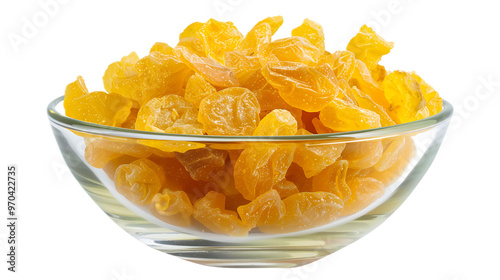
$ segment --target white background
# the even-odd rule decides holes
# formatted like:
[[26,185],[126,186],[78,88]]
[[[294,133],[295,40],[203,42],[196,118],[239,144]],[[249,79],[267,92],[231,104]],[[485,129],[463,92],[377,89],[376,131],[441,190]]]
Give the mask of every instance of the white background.
[[[415,0],[319,1],[228,0],[172,1],[93,1],[61,0],[49,15],[40,4],[50,0],[2,1],[0,5],[0,29],[1,151],[0,178],[6,181],[6,165],[14,162],[19,168],[19,229],[18,274],[7,273],[5,260],[7,231],[4,225],[6,188],[1,187],[0,279],[173,279],[204,279],[208,278],[227,279],[433,279],[447,280],[500,279],[500,192],[499,173],[500,55],[498,1],[419,1]],[[377,229],[359,241],[311,265],[295,269],[220,269],[201,266],[155,251],[137,241],[114,224],[90,199],[67,170],[52,135],[45,112],[47,103],[63,94],[66,85],[82,74],[90,90],[102,90],[101,77],[108,64],[135,50],[141,57],[159,40],[175,46],[178,33],[189,23],[214,17],[220,20],[232,20],[244,34],[261,18],[282,14],[286,22],[276,37],[284,37],[307,16],[323,25],[327,38],[327,51],[343,48],[361,25],[369,22],[387,39],[395,42],[395,48],[382,62],[388,69],[415,70],[455,106],[456,114],[438,156],[416,190],[396,213]],[[23,34],[27,22],[35,23],[36,30]],[[10,38],[18,36],[16,45]]]

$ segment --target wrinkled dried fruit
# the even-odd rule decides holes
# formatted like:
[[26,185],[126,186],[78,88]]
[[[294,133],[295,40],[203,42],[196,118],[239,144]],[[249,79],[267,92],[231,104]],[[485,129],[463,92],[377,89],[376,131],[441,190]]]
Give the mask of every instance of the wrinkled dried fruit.
[[383,146],[381,140],[373,140],[369,141],[347,143],[345,148],[343,151],[341,158],[349,162],[349,168],[358,169],[365,169],[370,167],[374,165],[379,161],[382,156],[383,152]]
[[167,223],[177,226],[183,227],[187,227],[191,225],[191,216],[193,212],[193,207],[187,195],[184,191],[172,191],[168,189],[164,189],[162,193],[155,194],[152,200],[151,209],[152,214],[159,219]]
[[200,108],[198,117],[198,121],[203,124],[203,128],[208,134],[215,135],[252,135],[259,121],[259,117],[260,107],[254,94],[250,90],[243,88],[233,87],[218,92],[203,99],[200,104]]
[[294,231],[298,231],[323,225],[332,221],[339,217],[343,207],[343,203],[340,198],[333,194],[325,192],[303,192],[288,197],[283,200],[286,211],[284,216],[275,223],[261,226],[259,228],[262,232],[269,233],[282,233]]
[[198,109],[201,101],[206,97],[218,91],[199,74],[197,73],[190,77],[187,83],[185,91],[185,99],[193,104]]
[[365,177],[358,177],[353,179],[348,182],[348,186],[350,187],[352,193],[350,199],[344,203],[344,207],[342,211],[342,215],[348,215],[353,214],[365,208],[369,205],[374,201],[383,195],[385,190],[384,185],[379,181],[373,178]]
[[186,84],[188,79],[192,74],[192,71],[182,62],[172,55],[165,55],[159,52],[154,52],[141,59],[135,64],[141,84],[141,90],[142,94],[140,103],[144,104],[153,98],[173,94],[182,95]]
[[163,174],[160,167],[153,162],[147,159],[140,159],[128,164],[124,164],[119,166],[116,171],[114,180],[116,189],[118,192],[132,202],[139,205],[147,205],[151,203],[153,196],[159,192],[161,188],[162,178]]
[[210,19],[198,29],[197,35],[202,41],[204,45],[205,53],[210,57],[214,59],[220,63],[220,64],[224,64],[224,57],[225,53],[230,51],[234,51],[240,42],[243,38],[243,36],[237,29],[232,22],[220,22],[214,19]]
[[352,38],[347,47],[347,50],[352,52],[355,54],[356,58],[364,62],[370,70],[376,67],[382,56],[388,54],[395,44],[387,41],[373,31],[373,29],[363,24],[359,32],[356,36]]
[[309,19],[305,19],[302,24],[298,27],[292,30],[292,36],[299,36],[305,38],[312,44],[318,48],[321,55],[325,50],[325,38],[323,30],[321,26],[317,23]]
[[77,80],[67,86],[65,93],[64,106],[66,115],[69,117],[88,122],[111,126],[120,126],[127,118],[131,110],[133,102],[129,99],[118,94],[102,92],[98,91],[89,93],[81,76],[78,76]]
[[276,223],[279,219],[283,217],[285,213],[285,208],[284,204],[281,200],[279,193],[275,190],[270,190],[265,193],[259,196],[249,203],[238,207],[237,211],[243,222],[251,227],[260,226]]
[[295,62],[304,64],[313,68],[316,65],[321,54],[320,50],[309,42],[306,38],[297,37],[292,37],[280,39],[274,41],[261,47],[259,53],[259,57],[262,67],[264,67],[270,62]]
[[417,80],[409,73],[401,71],[395,71],[387,75],[382,84],[383,86],[385,95],[390,104],[388,111],[392,118],[399,124],[418,120],[417,113],[426,106],[426,101],[424,97],[419,84]]
[[380,116],[374,112],[348,103],[344,100],[335,98],[326,106],[321,111],[319,117],[322,123],[329,128],[338,131],[348,131],[368,129],[381,127]]
[[190,174],[193,179],[199,181],[210,181],[211,176],[215,176],[214,172],[225,165],[225,160],[227,156],[227,151],[216,150],[211,148],[206,147],[201,149],[191,150],[184,153],[176,153],[176,157],[179,161],[185,168]]
[[[324,144],[318,143],[307,143],[303,144],[298,144],[295,152],[293,161],[303,168],[306,177],[310,178],[316,175],[328,166],[334,163],[340,156],[345,147],[346,144],[342,143],[336,144],[328,143]],[[298,131],[297,135],[312,135],[307,131],[303,129]]]
[[226,197],[224,194],[211,191],[202,198],[195,202],[194,207],[193,217],[213,232],[227,234],[231,236],[244,236],[248,235],[249,227],[239,219],[238,215],[235,211],[225,210],[225,203]]
[[316,192],[320,191],[332,193],[339,197],[345,202],[349,199],[351,195],[351,191],[349,187],[346,182],[347,171],[349,165],[346,160],[339,160],[326,168],[320,173],[317,176],[313,177],[313,190]]
[[290,105],[308,112],[314,112],[319,111],[327,105],[332,100],[336,97],[339,91],[338,85],[333,82],[324,75],[313,68],[300,63],[290,62],[271,62],[262,69],[262,73],[268,82],[274,87],[278,89],[281,97]]
[[253,134],[255,136],[276,136],[295,135],[297,131],[297,122],[290,112],[281,109],[277,109],[272,111],[263,118],[255,130]]
[[204,79],[210,83],[215,86],[224,87],[231,87],[238,86],[239,83],[234,73],[230,69],[211,58],[207,57],[201,57],[197,55],[191,51],[187,48],[182,46],[176,46],[175,51],[180,60],[186,64],[190,68],[197,73],[201,75]]

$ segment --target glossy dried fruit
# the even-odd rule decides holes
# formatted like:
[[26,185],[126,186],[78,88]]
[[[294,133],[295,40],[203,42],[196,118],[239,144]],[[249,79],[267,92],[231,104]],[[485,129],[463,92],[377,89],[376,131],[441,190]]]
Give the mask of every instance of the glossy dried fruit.
[[270,190],[273,185],[281,181],[285,178],[286,173],[292,162],[296,144],[254,144],[242,152],[237,161],[234,168],[235,187],[246,199],[251,200],[260,195]]
[[213,232],[227,234],[231,236],[246,236],[251,228],[245,224],[238,218],[238,214],[234,211],[226,210],[225,205],[226,196],[224,194],[211,191],[202,198],[195,202],[194,207],[193,217]]
[[103,125],[114,126],[120,126],[127,118],[131,110],[133,102],[129,99],[118,94],[102,92],[98,91],[89,93],[81,76],[78,76],[77,80],[66,87],[64,103],[65,114],[69,117],[83,121],[95,123]]
[[140,130],[158,132],[182,134],[194,134],[203,135],[202,124],[197,121],[198,110],[181,96],[175,95],[168,95],[160,98],[154,98],[142,106],[139,111],[136,123],[136,129]]
[[210,83],[215,86],[224,87],[231,87],[238,86],[239,82],[236,77],[234,73],[230,69],[211,58],[207,57],[201,57],[197,55],[191,51],[187,48],[182,46],[178,46],[175,48],[175,52],[181,61],[182,61],[190,68],[197,73],[201,75],[204,79]]
[[322,123],[329,128],[338,131],[348,131],[368,129],[381,127],[380,116],[374,112],[348,103],[344,100],[335,98],[326,106],[321,111],[319,117]]
[[150,52],[151,53],[155,52],[159,52],[163,54],[164,55],[170,55],[174,56],[175,55],[174,50],[172,47],[165,43],[161,42],[157,42],[151,47]]
[[351,195],[351,191],[349,187],[346,182],[347,172],[349,165],[346,160],[339,160],[329,166],[318,174],[317,176],[313,177],[313,191],[317,192],[319,191],[332,193],[341,198],[345,202],[349,199]]
[[187,227],[191,225],[191,216],[193,212],[193,207],[187,195],[184,191],[172,191],[168,189],[165,189],[160,193],[155,194],[152,200],[151,207],[151,212],[154,216],[163,221],[170,224],[177,226],[183,227]]
[[276,33],[283,23],[283,17],[281,16],[275,16],[273,17],[268,17],[258,22],[256,25],[258,25],[262,23],[268,23],[271,28],[271,32],[273,36]]
[[187,151],[184,153],[176,153],[176,157],[179,161],[185,168],[190,174],[193,179],[199,181],[210,181],[211,177],[216,175],[213,173],[225,165],[225,160],[227,156],[227,152],[225,151],[213,149],[206,147],[204,148]]
[[285,208],[284,204],[281,200],[279,193],[275,190],[270,190],[265,193],[257,197],[249,203],[238,207],[237,211],[243,222],[251,227],[260,226],[276,223],[279,219],[283,217],[285,213]]
[[398,161],[400,157],[403,153],[405,145],[405,137],[399,137],[395,139],[389,139],[390,143],[386,146],[382,155],[378,162],[372,167],[378,171],[383,171],[389,168]]
[[259,117],[260,107],[254,94],[248,89],[236,87],[232,87],[218,92],[206,97],[200,104],[200,108],[198,117],[198,121],[203,124],[204,131],[212,135],[252,135],[259,122]]
[[332,100],[336,97],[339,91],[338,86],[324,75],[313,68],[300,63],[290,62],[272,62],[263,67],[262,74],[271,85],[279,90],[280,96],[290,105],[308,112],[314,112],[319,111],[327,105]]
[[259,57],[262,67],[264,67],[270,62],[295,62],[304,64],[313,67],[316,65],[321,54],[320,50],[309,42],[307,39],[300,37],[290,37],[272,41],[272,42],[261,47],[259,53]]
[[253,134],[255,136],[276,136],[295,135],[297,131],[297,122],[290,112],[281,109],[277,109],[272,111],[263,118],[255,130]]
[[283,199],[292,195],[300,192],[297,186],[292,182],[285,179],[273,185],[273,189],[277,191],[281,199]]
[[385,95],[390,104],[388,111],[392,118],[398,123],[407,123],[418,119],[417,113],[426,106],[426,101],[424,97],[419,84],[417,80],[409,73],[401,71],[394,71],[386,76],[386,77],[382,83]]
[[123,56],[121,60],[113,63],[108,66],[103,77],[103,82],[105,90],[109,93],[116,93],[140,103],[142,94],[141,91],[141,84],[136,70],[135,65],[139,60],[138,56],[134,51],[127,56]]
[[344,207],[341,215],[350,215],[355,213],[365,208],[373,202],[384,194],[385,190],[384,186],[381,182],[376,179],[368,177],[357,177],[347,182],[350,188],[352,193],[350,199],[344,203]]
[[115,141],[106,139],[98,138],[93,139],[86,140],[85,153],[85,160],[92,166],[98,168],[102,168],[110,161],[123,155],[131,156],[137,158],[146,158],[152,155],[153,149],[149,147],[145,146],[133,142],[129,142]]
[[365,169],[370,167],[376,164],[380,159],[383,153],[383,146],[381,140],[371,140],[367,141],[347,143],[345,148],[343,151],[341,158],[349,162],[349,168],[356,169]]
[[335,74],[338,80],[342,79],[348,81],[352,76],[355,70],[356,66],[356,61],[355,56],[352,52],[348,51],[337,51],[332,54],[328,53],[324,53],[324,54],[320,56],[318,64],[326,63],[330,65],[334,71]]
[[261,68],[259,60],[257,56],[250,56],[246,55],[242,52],[236,51],[231,52],[227,52],[225,58],[226,66],[232,70],[236,76],[241,85],[245,87],[244,85],[253,73],[258,72],[260,73],[260,68]]
[[255,25],[246,35],[240,42],[236,48],[237,51],[240,51],[246,55],[251,55],[258,54],[259,50],[262,46],[271,42],[272,32],[271,27],[267,22],[262,22]]
[[373,101],[369,95],[365,94],[361,91],[355,87],[350,91],[354,97],[358,106],[365,109],[372,111],[378,114],[380,118],[380,122],[383,127],[389,126],[396,125],[396,122],[391,118],[386,110],[380,105]]
[[[303,168],[306,177],[310,178],[316,175],[328,166],[334,163],[340,156],[342,152],[345,147],[345,143],[337,143],[339,144],[331,143],[306,143],[304,144],[298,144],[295,152],[293,161]],[[303,129],[298,131],[297,135],[310,135],[313,134]]]
[[299,36],[305,38],[312,44],[317,47],[320,53],[323,53],[325,50],[325,38],[324,34],[323,29],[319,24],[309,19],[305,19],[301,25],[297,27],[292,30],[292,36]]
[[364,93],[370,96],[371,99],[386,109],[389,107],[389,103],[384,94],[384,91],[379,83],[373,79],[370,72],[364,63],[360,60],[356,60],[356,66],[351,78],[349,81],[350,86],[355,86],[359,89]]
[[198,30],[205,24],[200,22],[194,22],[186,27],[183,32],[179,35],[179,39],[178,46],[184,46],[197,55],[201,57],[206,57],[203,42],[198,35]]
[[414,72],[410,74],[416,79],[420,86],[423,95],[426,101],[426,106],[429,112],[430,116],[434,115],[438,113],[442,110],[443,102],[442,98],[439,95],[434,89],[419,76],[415,73]]
[[137,70],[141,84],[141,90],[142,94],[140,103],[144,104],[153,98],[173,94],[182,95],[188,79],[192,74],[192,71],[182,62],[172,55],[165,55],[159,52],[153,52],[138,61],[135,66]]
[[231,51],[235,50],[238,45],[243,38],[243,36],[237,29],[232,22],[221,22],[214,19],[210,19],[198,29],[197,35],[202,41],[204,45],[205,53],[210,57],[214,59],[220,63],[220,64],[224,64],[224,57],[225,53]]
[[286,211],[284,216],[275,223],[261,226],[259,228],[262,232],[269,233],[283,233],[303,230],[323,225],[332,221],[339,217],[343,207],[343,203],[340,198],[333,194],[325,192],[303,192],[288,197],[283,200]]
[[416,152],[415,144],[412,138],[407,136],[405,138],[403,151],[401,153],[398,160],[390,167],[382,171],[377,171],[374,167],[367,169],[366,176],[374,178],[382,182],[385,186],[389,186],[391,184],[403,175],[407,167],[413,158]]
[[380,36],[369,27],[364,24],[360,29],[359,33],[357,33],[355,37],[352,38],[347,47],[347,50],[353,52],[358,60],[359,59],[365,63],[370,70],[375,68],[382,56],[388,54],[395,44],[387,41]]
[[268,83],[266,79],[262,74],[260,67],[259,69],[250,74],[249,76],[241,86],[244,87],[252,91],[255,95],[260,105],[262,111],[267,111],[282,108],[292,107],[286,103],[280,95],[278,90]]
[[146,205],[150,204],[153,197],[156,194],[160,191],[162,181],[160,177],[163,176],[160,167],[153,162],[147,159],[140,159],[128,164],[120,165],[116,171],[114,180],[116,189],[119,193],[132,202],[139,205]]
[[190,77],[187,83],[184,96],[186,100],[192,103],[194,107],[198,108],[201,101],[206,97],[217,92],[216,88],[209,84],[200,74],[196,73]]

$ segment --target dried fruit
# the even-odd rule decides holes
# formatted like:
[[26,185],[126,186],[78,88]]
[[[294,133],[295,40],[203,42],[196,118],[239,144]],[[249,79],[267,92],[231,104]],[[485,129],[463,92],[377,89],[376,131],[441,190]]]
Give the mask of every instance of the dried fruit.
[[193,179],[199,181],[210,181],[211,177],[216,175],[211,173],[213,173],[225,165],[225,160],[228,153],[225,151],[213,149],[206,147],[204,148],[187,151],[184,153],[176,153],[176,157],[179,161],[185,168],[190,174]]
[[315,112],[319,111],[327,105],[332,100],[336,97],[339,91],[338,86],[324,75],[313,68],[300,63],[292,62],[271,62],[262,69],[262,73],[268,82],[274,87],[278,89],[281,97],[290,105],[308,112]]
[[383,146],[380,140],[371,140],[367,141],[347,143],[345,148],[343,151],[341,158],[349,162],[349,168],[356,169],[365,169],[370,167],[374,165],[379,161],[382,156],[383,152]]
[[[104,125],[147,131],[142,138],[121,139],[73,132],[84,138],[86,162],[93,168],[100,168],[115,182],[116,190],[130,201],[147,209],[159,220],[172,225],[234,236],[245,236],[253,229],[268,233],[286,233],[320,226],[331,222],[341,215],[349,215],[362,210],[384,194],[385,188],[404,176],[410,161],[415,156],[415,145],[411,135],[364,139],[340,139],[344,132],[385,127],[421,119],[439,113],[444,103],[438,93],[417,74],[400,71],[389,72],[379,63],[383,55],[388,54],[394,45],[364,25],[345,49],[330,53],[325,50],[325,37],[322,27],[308,18],[292,31],[291,37],[271,40],[284,21],[281,16],[264,18],[243,36],[232,23],[211,19],[204,23],[194,22],[184,29],[175,48],[163,42],[154,43],[147,56],[140,58],[134,52],[109,65],[103,77],[105,92],[88,92],[81,77],[67,86],[64,106],[69,117]],[[150,136],[168,133],[162,141]],[[244,136],[240,140],[226,136]],[[333,135],[314,136],[328,133]]]
[[305,19],[302,24],[298,27],[292,30],[292,36],[299,36],[305,38],[312,44],[318,48],[320,53],[323,53],[325,50],[325,38],[323,30],[321,26],[317,23],[309,19]]
[[374,112],[348,103],[344,100],[335,98],[321,110],[319,117],[322,123],[329,128],[338,131],[348,131],[368,129],[381,127],[380,116]]
[[409,73],[401,71],[395,71],[387,75],[382,84],[383,86],[385,95],[390,104],[388,111],[392,118],[398,123],[407,123],[418,119],[417,113],[426,106],[426,101],[424,97],[419,84],[417,80]]
[[141,59],[135,64],[141,84],[141,90],[142,94],[140,103],[145,104],[153,98],[173,94],[182,95],[188,78],[192,75],[192,71],[182,62],[172,55],[165,55],[159,52],[154,52]]
[[307,39],[300,37],[290,37],[288,38],[278,39],[261,47],[259,53],[260,64],[264,67],[270,62],[295,62],[304,64],[313,68],[316,65],[321,54],[320,50],[309,42]]
[[199,74],[197,73],[190,77],[187,83],[185,91],[185,99],[193,104],[196,108],[200,108],[199,107],[200,102],[206,97],[218,91]]
[[269,233],[282,233],[294,231],[298,231],[323,225],[332,221],[339,217],[343,207],[343,203],[341,199],[333,194],[325,192],[303,192],[288,197],[283,200],[286,211],[284,216],[275,223],[261,226],[259,228],[262,232]]
[[215,86],[224,87],[231,87],[238,86],[239,83],[234,73],[230,69],[211,58],[207,57],[201,57],[197,55],[184,46],[178,46],[175,48],[175,52],[181,61],[185,63],[191,69],[202,76],[206,80],[210,83]]
[[352,52],[355,54],[356,58],[364,62],[370,70],[376,67],[382,56],[388,54],[395,44],[387,41],[373,31],[373,29],[363,24],[359,32],[356,36],[352,38],[347,47],[347,50]]
[[297,122],[290,112],[281,109],[277,109],[272,111],[263,118],[255,130],[253,134],[255,136],[276,136],[295,135],[297,131]]
[[200,108],[198,117],[198,121],[203,124],[203,128],[208,134],[215,135],[252,135],[259,121],[259,117],[260,107],[254,94],[248,89],[236,87],[232,87],[218,92],[203,99],[200,104]]
[[238,218],[238,214],[234,211],[228,210],[225,209],[225,203],[226,197],[224,194],[211,191],[202,198],[195,202],[194,207],[193,218],[194,218],[206,227],[213,232],[227,234],[233,236],[247,236],[250,228]]
[[332,54],[328,53],[324,53],[319,59],[318,64],[326,63],[330,65],[334,71],[336,76],[339,80],[342,79],[348,82],[355,70],[356,66],[356,60],[355,56],[352,52],[348,51],[337,51]]
[[[304,144],[298,144],[295,152],[293,161],[303,168],[306,177],[309,178],[315,176],[328,166],[334,163],[340,156],[345,147],[346,144],[342,143],[336,144],[330,143],[320,144],[316,143],[312,144],[306,143]],[[297,135],[310,135],[312,134],[301,128],[297,133]]]
[[151,208],[151,212],[154,216],[163,221],[170,224],[177,226],[183,227],[187,227],[191,225],[191,216],[193,212],[193,207],[187,195],[184,191],[172,191],[168,189],[165,189],[160,193],[155,194],[152,200]]
[[127,56],[124,56],[120,61],[110,64],[106,70],[103,79],[104,89],[109,93],[117,93],[136,102],[140,102],[142,94],[141,91],[141,84],[135,66],[135,65],[139,60],[138,56],[134,51]]
[[442,99],[436,91],[427,83],[419,76],[415,73],[414,72],[410,74],[416,79],[420,86],[423,95],[426,101],[426,106],[429,112],[430,116],[434,115],[438,113],[442,110],[443,103]]
[[102,92],[98,91],[89,93],[81,76],[78,76],[77,80],[67,86],[65,93],[64,106],[66,115],[69,117],[88,122],[111,126],[120,126],[127,118],[131,110],[133,102],[129,99],[118,94]]
[[344,207],[342,211],[342,215],[348,215],[353,214],[365,208],[369,205],[374,201],[383,195],[385,190],[384,186],[381,182],[376,179],[368,177],[357,177],[347,182],[350,188],[352,193],[350,199],[344,203]]
[[201,26],[197,32],[197,36],[201,39],[204,45],[204,49],[206,54],[217,61],[221,64],[224,64],[224,56],[226,52],[232,51],[236,49],[240,42],[243,38],[243,36],[237,29],[232,22],[222,22],[212,19],[211,19]]
[[317,192],[320,191],[332,193],[339,197],[345,202],[349,199],[351,195],[351,191],[349,187],[346,182],[347,172],[349,164],[346,160],[339,160],[326,168],[322,171],[317,176],[313,177],[313,191]]
[[276,223],[279,219],[283,217],[285,213],[285,208],[284,204],[281,200],[279,193],[275,190],[270,190],[265,193],[257,197],[251,202],[245,205],[240,206],[236,209],[243,222],[251,227],[260,226]]
[[132,202],[139,205],[147,205],[151,203],[153,196],[160,191],[161,187],[163,173],[161,173],[160,167],[153,162],[147,159],[140,159],[128,164],[124,164],[119,166],[116,171],[114,180],[116,189],[118,192]]

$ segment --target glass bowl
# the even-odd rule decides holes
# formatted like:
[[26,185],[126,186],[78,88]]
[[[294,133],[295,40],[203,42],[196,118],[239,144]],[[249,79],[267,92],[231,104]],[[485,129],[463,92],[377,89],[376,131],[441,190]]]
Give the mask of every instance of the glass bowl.
[[[55,137],[66,163],[79,183],[102,210],[118,225],[141,242],[155,249],[199,264],[221,267],[295,267],[315,261],[348,245],[362,237],[386,220],[406,199],[429,168],[439,148],[451,119],[453,107],[445,101],[441,112],[429,118],[409,123],[387,127],[352,132],[310,135],[266,137],[180,135],[139,131],[93,124],[66,117],[62,105],[64,97],[59,97],[48,105],[49,120]],[[213,232],[196,222],[187,227],[181,227],[154,214],[148,206],[136,205],[116,190],[113,178],[117,166],[124,162],[128,163],[142,157],[147,157],[156,161],[171,157],[172,153],[155,150],[144,155],[137,151],[144,147],[141,143],[171,144],[179,144],[197,148],[204,147],[234,151],[248,148],[293,146],[313,148],[344,147],[340,158],[332,162],[347,161],[349,167],[341,172],[349,183],[352,193],[341,212],[336,209],[327,208],[320,211],[305,211],[301,215],[309,214],[290,229],[281,230],[274,228],[263,230],[254,229],[244,236],[233,236]],[[303,175],[308,166],[299,167],[294,162],[286,174],[286,179],[294,183],[302,191],[318,191],[318,186],[329,185],[340,177],[333,171],[319,179],[317,174],[310,178]],[[102,142],[128,148],[129,152],[119,160],[111,162],[99,162],[109,151],[105,149],[95,149],[89,156],[89,147]],[[189,197],[194,201],[210,191],[223,192],[216,183],[197,186],[198,197]],[[368,180],[381,182],[381,187],[363,183]],[[234,199],[227,199],[226,206],[230,209]],[[227,164],[232,165],[233,161],[226,157]],[[178,174],[167,173],[167,178]],[[333,215],[336,210],[335,218],[327,218]]]

